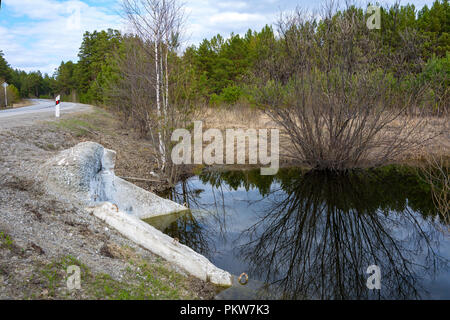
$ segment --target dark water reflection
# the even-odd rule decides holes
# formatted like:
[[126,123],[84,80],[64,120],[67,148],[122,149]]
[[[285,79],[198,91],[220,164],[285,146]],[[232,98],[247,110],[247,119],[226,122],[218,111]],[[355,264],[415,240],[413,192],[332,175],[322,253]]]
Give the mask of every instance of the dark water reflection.
[[[218,266],[236,275],[246,271],[250,278],[249,285],[243,286],[238,284],[218,295],[219,298],[335,299],[431,299],[450,298],[450,240],[434,206],[427,185],[420,180],[411,169],[400,167],[388,167],[376,170],[355,172],[351,174],[339,176],[323,173],[303,172],[298,169],[282,169],[277,176],[260,176],[259,170],[249,171],[207,172],[180,183],[172,195],[175,201],[189,204],[192,213],[149,221],[155,226],[206,256]],[[369,290],[366,285],[367,277],[366,270],[369,265],[378,265],[381,269],[381,290]]]

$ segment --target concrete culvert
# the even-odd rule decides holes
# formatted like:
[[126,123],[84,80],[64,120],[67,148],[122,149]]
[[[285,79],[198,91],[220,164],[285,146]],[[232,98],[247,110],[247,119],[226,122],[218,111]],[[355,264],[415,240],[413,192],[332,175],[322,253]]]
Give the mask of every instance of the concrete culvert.
[[106,201],[117,205],[119,210],[126,212],[142,219],[185,211],[187,208],[174,202],[162,198],[114,175],[116,152],[105,148],[98,143],[90,142],[82,142],[72,148],[63,151],[53,158],[46,162],[42,168],[41,172],[46,182],[46,188],[49,192],[79,201],[89,207]]
[[47,192],[63,198],[78,202],[88,208],[90,212],[133,241],[152,252],[175,264],[194,276],[221,286],[231,286],[232,279],[229,273],[216,267],[207,259],[186,246],[178,243],[174,244],[173,239],[141,220],[153,217],[178,213],[189,210],[186,207],[169,200],[160,197],[114,175],[116,152],[105,148],[98,143],[90,142],[83,142],[69,149],[62,151],[43,165],[41,169],[41,174]]

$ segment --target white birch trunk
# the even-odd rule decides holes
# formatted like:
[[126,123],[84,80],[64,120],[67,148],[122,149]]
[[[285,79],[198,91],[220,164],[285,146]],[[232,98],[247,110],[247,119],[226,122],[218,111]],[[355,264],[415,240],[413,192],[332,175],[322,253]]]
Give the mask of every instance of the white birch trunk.
[[[156,90],[157,110],[157,114],[159,122],[161,118],[161,110],[160,91],[161,93],[160,86],[160,69],[158,64],[159,60],[159,33],[157,33],[155,41],[155,62],[156,84]],[[159,142],[159,151],[161,156],[162,168],[163,170],[165,166],[165,157],[162,132],[162,127],[160,124],[158,132]]]

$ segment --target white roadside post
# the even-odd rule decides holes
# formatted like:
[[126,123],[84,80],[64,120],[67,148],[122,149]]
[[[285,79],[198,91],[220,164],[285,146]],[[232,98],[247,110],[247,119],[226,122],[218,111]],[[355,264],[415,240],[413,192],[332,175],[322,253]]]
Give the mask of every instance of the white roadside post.
[[7,95],[7,88],[8,84],[5,82],[1,85],[4,87],[5,95],[5,108],[6,108],[8,104]]
[[60,95],[58,95],[55,100],[56,100],[55,111],[55,117],[58,118],[60,117]]

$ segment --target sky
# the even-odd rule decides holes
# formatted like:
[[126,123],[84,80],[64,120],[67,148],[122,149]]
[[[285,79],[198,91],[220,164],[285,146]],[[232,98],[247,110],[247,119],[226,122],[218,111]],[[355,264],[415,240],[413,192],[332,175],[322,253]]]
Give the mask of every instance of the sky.
[[[108,28],[117,29],[123,32],[130,30],[121,15],[121,0],[2,0],[0,12],[0,48],[11,66],[28,72],[39,70],[43,73],[52,74],[62,61],[77,61],[77,54],[85,31],[103,30]],[[244,34],[248,29],[259,30],[267,24],[273,24],[281,12],[293,10],[297,5],[311,11],[320,7],[320,1],[306,0],[184,0],[186,16],[185,44],[196,44],[219,33],[224,36],[228,36],[233,32],[237,34]],[[411,3],[419,9],[426,5],[432,5],[433,0],[411,0],[401,2],[402,4]],[[393,0],[379,1],[383,4],[396,2]]]

